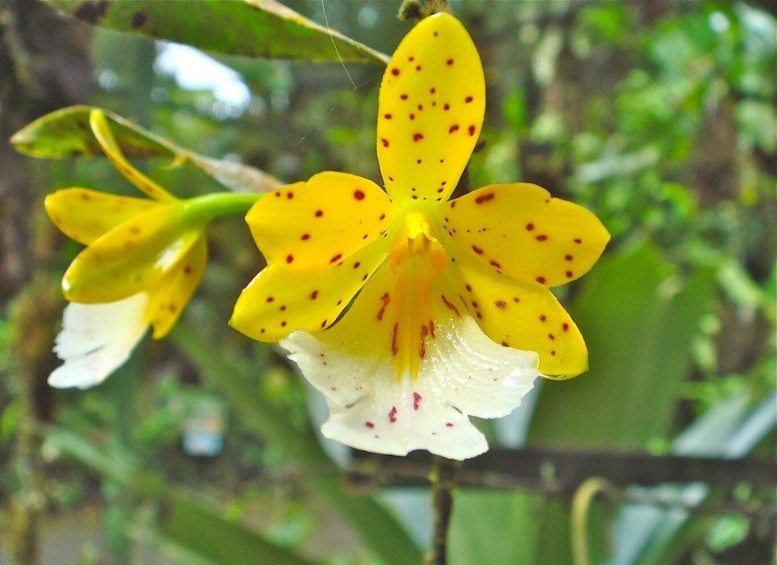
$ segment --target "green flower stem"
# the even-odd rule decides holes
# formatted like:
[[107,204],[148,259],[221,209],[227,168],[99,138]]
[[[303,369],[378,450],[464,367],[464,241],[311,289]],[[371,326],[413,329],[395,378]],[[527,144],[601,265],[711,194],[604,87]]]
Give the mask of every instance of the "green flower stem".
[[215,192],[182,201],[183,211],[188,218],[194,221],[207,221],[220,216],[240,214],[244,214],[265,194],[249,193]]
[[432,500],[434,515],[434,526],[431,551],[424,560],[424,565],[447,565],[447,552],[448,532],[453,506],[453,490],[456,486],[461,463],[435,455],[430,478],[432,485]]

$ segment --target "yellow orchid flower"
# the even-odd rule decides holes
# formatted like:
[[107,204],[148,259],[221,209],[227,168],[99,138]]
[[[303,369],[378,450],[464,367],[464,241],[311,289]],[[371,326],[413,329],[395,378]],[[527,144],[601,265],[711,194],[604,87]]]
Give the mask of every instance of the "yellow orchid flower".
[[[156,340],[168,334],[193,294],[203,274],[207,258],[205,227],[212,217],[224,212],[224,199],[214,195],[180,201],[135,168],[124,158],[113,136],[103,113],[96,110],[89,115],[91,128],[107,157],[126,178],[151,198],[138,198],[113,195],[82,188],[59,190],[47,196],[44,205],[51,220],[64,234],[87,246],[73,261],[65,274],[62,285],[64,297],[70,302],[63,315],[63,328],[56,339],[55,352],[65,363],[53,371],[49,379],[51,385],[59,388],[74,387],[86,388],[100,383],[125,362],[150,325]],[[228,195],[229,205],[243,211],[256,201],[258,195]]]
[[241,293],[230,324],[259,341],[280,342],[308,380],[326,396],[331,415],[322,428],[323,435],[363,450],[399,455],[421,448],[454,459],[470,458],[487,450],[486,438],[470,423],[468,415],[489,418],[504,416],[518,405],[538,374],[566,379],[587,370],[587,350],[579,330],[548,288],[570,282],[588,271],[602,252],[610,236],[595,216],[578,205],[551,197],[542,187],[526,183],[489,185],[448,202],[480,135],[485,106],[485,81],[478,53],[465,28],[450,14],[437,14],[418,23],[400,43],[384,74],[379,97],[377,152],[386,192],[370,180],[341,172],[324,172],[276,191],[254,205],[246,217],[254,239],[269,263]]

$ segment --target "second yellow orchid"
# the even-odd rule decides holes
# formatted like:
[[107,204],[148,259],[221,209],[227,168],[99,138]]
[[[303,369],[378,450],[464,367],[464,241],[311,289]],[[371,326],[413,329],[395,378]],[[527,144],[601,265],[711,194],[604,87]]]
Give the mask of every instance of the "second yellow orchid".
[[[113,195],[83,188],[64,189],[50,194],[45,201],[45,208],[52,222],[66,235],[87,246],[74,260],[65,274],[62,285],[65,297],[70,303],[65,312],[62,332],[57,336],[55,351],[65,363],[51,374],[49,381],[55,387],[89,387],[99,383],[124,362],[151,325],[155,340],[168,334],[198,286],[207,262],[206,224],[222,211],[223,198],[213,195],[187,200],[179,200],[135,168],[124,158],[101,111],[94,110],[90,115],[91,128],[107,157],[126,178],[151,198],[138,198]],[[247,209],[259,196],[253,194],[229,195],[229,211]]]

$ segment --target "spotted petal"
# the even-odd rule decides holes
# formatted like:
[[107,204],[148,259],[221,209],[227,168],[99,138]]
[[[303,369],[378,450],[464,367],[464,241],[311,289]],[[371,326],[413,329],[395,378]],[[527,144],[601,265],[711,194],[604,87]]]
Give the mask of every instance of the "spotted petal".
[[577,204],[551,197],[548,191],[536,185],[525,183],[486,186],[463,196],[445,205],[443,227],[455,242],[472,253],[495,273],[504,273],[519,281],[539,284],[552,287],[567,283],[586,273],[601,255],[610,236],[596,216]]
[[86,303],[100,303],[113,302],[141,292],[153,286],[171,266],[181,258],[200,236],[201,226],[186,226],[182,212],[177,205],[165,205],[134,217],[111,230],[93,242],[75,258],[66,272],[63,281],[63,293],[68,301]]
[[194,293],[204,272],[207,260],[207,245],[204,237],[199,237],[187,252],[183,255],[175,266],[168,271],[156,285],[152,294],[152,300],[149,308],[150,316],[150,322],[153,328],[153,339],[159,339],[167,335],[181,314]]
[[159,202],[145,198],[136,198],[114,195],[83,188],[72,188],[57,191],[47,196],[44,201],[46,211],[53,223],[67,236],[83,244],[89,244],[107,232],[129,219],[160,206]]
[[545,376],[560,378],[571,378],[588,370],[588,352],[581,333],[569,315],[549,289],[540,285],[515,281],[503,274],[497,273],[466,250],[448,246],[454,260],[446,274],[453,283],[467,310],[476,320],[486,335],[497,343],[521,350],[536,351],[539,356],[539,369]]
[[314,334],[299,330],[280,342],[310,382],[325,395],[330,409],[330,418],[321,429],[325,436],[357,448],[379,453],[402,455],[416,449],[425,449],[448,458],[463,459],[475,456],[487,450],[486,438],[469,422],[468,415],[491,418],[505,415],[520,404],[521,399],[531,388],[537,373],[536,353],[502,347],[485,336],[473,319],[446,299],[453,292],[442,279],[436,279],[431,286],[433,327],[425,339],[416,378],[407,369],[398,374],[394,358],[397,319],[386,310],[386,294],[396,289],[396,279],[386,264],[366,286],[340,322],[326,332]]
[[375,183],[359,176],[337,172],[324,172],[311,177],[308,181],[296,183],[274,191],[258,201],[247,214],[246,219],[257,245],[263,252],[269,264],[276,263],[282,264],[293,270],[306,271],[320,270],[339,264],[360,249],[384,235],[396,216],[397,207]]
[[291,269],[285,264],[273,264],[261,271],[242,292],[236,303],[230,325],[251,338],[267,342],[276,342],[298,328],[313,332],[326,328],[334,323],[365,282],[385,259],[388,253],[386,240],[382,238],[335,265],[312,275],[308,272]]
[[446,201],[454,189],[470,157],[481,130],[485,107],[485,81],[481,62],[476,47],[463,25],[450,14],[440,13],[422,20],[405,37],[395,51],[383,77],[380,90],[377,132],[377,149],[381,172],[389,195],[400,201],[414,200]]
[[146,313],[149,298],[147,294],[141,293],[113,303],[88,305],[77,303],[71,303],[66,307],[63,318],[63,328],[57,336],[54,351],[64,364],[53,371],[48,380],[51,386],[59,388],[87,388],[100,383],[125,362],[148,328]]

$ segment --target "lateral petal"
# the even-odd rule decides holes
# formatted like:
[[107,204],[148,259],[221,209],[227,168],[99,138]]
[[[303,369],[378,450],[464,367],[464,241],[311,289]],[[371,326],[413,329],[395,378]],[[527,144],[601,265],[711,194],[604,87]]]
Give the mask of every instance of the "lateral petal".
[[610,237],[607,231],[596,216],[582,206],[560,199],[551,197],[548,191],[536,185],[525,183],[513,183],[486,186],[447,203],[439,213],[443,218],[443,228],[451,238],[495,273],[503,273],[519,281],[551,287],[567,283],[586,273],[601,255]]
[[485,113],[485,81],[480,57],[471,38],[461,23],[449,14],[439,13],[416,24],[399,44],[384,74],[380,89],[377,131],[377,153],[384,182],[389,196],[398,201],[421,200],[443,202],[450,196],[469,160],[480,133]]
[[91,304],[113,302],[152,288],[165,272],[181,258],[195,242],[201,233],[197,226],[185,226],[178,205],[164,205],[126,221],[95,240],[75,258],[66,272],[63,281],[63,293],[69,301]]
[[588,353],[583,337],[573,320],[549,289],[540,285],[517,281],[495,271],[466,250],[455,251],[451,246],[454,267],[449,268],[446,275],[456,287],[456,294],[483,330],[493,341],[506,347],[537,352],[539,356],[539,371],[545,376],[558,379],[571,378],[588,370]]
[[314,273],[292,269],[283,264],[273,264],[262,270],[242,292],[235,305],[229,325],[255,340],[274,343],[295,330],[317,331],[331,326],[365,283],[388,255],[387,241],[382,238],[333,266]]
[[206,240],[204,236],[198,238],[191,247],[181,258],[178,264],[168,271],[152,291],[152,300],[149,306],[150,322],[153,328],[153,339],[161,339],[167,335],[182,313],[186,305],[190,300],[200,282],[206,266],[208,253]]
[[72,239],[87,245],[125,221],[161,206],[159,202],[145,198],[137,198],[115,195],[83,188],[71,188],[57,191],[46,196],[44,206],[49,217],[59,230]]
[[266,195],[255,204],[245,217],[257,246],[267,259],[268,264],[276,263],[284,265],[290,270],[304,271],[321,270],[338,264],[373,241],[385,235],[399,209],[380,188],[370,180],[351,174],[330,171],[317,174],[308,180],[283,187]]

